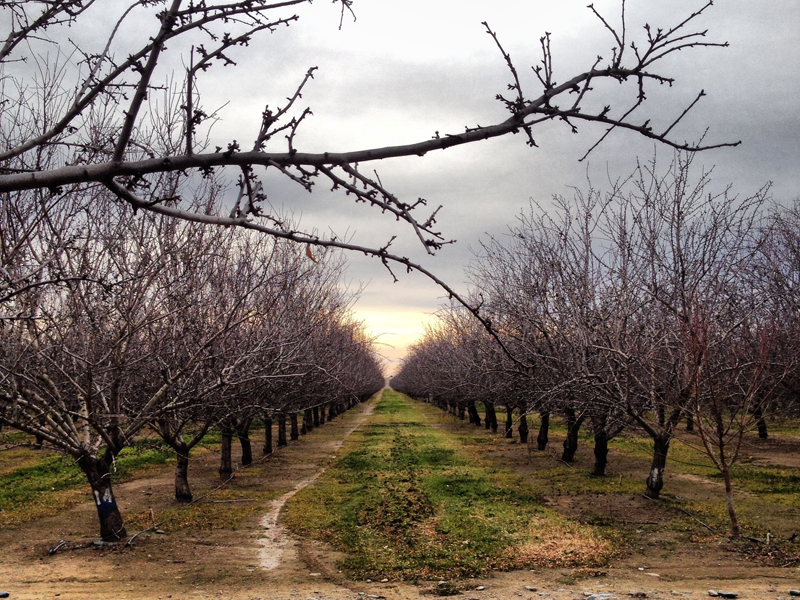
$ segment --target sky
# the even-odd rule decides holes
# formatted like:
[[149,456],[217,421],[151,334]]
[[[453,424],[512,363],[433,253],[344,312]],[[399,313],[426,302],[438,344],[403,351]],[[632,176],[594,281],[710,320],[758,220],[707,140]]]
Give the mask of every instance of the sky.
[[[288,33],[279,55],[263,59],[270,70],[264,83],[294,81],[311,64],[320,68],[303,99],[315,112],[301,140],[309,150],[348,150],[421,141],[438,131],[459,132],[466,126],[501,121],[506,114],[494,95],[504,92],[510,77],[500,54],[480,22],[487,21],[511,55],[531,96],[538,92],[530,67],[541,59],[539,40],[544,31],[551,32],[555,77],[561,81],[587,69],[597,55],[608,56],[611,38],[583,1],[542,1],[356,0],[356,22],[346,16],[340,31],[336,6],[317,2]],[[584,162],[577,161],[603,132],[599,127],[581,126],[578,136],[561,126],[547,126],[535,135],[540,148],[529,149],[520,136],[510,136],[418,158],[400,159],[372,165],[388,187],[404,198],[424,197],[434,206],[443,205],[439,220],[444,236],[458,241],[430,258],[421,253],[411,232],[370,211],[324,193],[318,198],[286,198],[286,205],[302,211],[302,223],[329,225],[336,233],[349,232],[361,243],[381,244],[397,233],[396,251],[418,259],[460,292],[469,289],[464,270],[489,234],[501,237],[532,198],[545,205],[554,194],[572,194],[572,186],[608,187],[608,181],[632,172],[637,157],[648,161],[655,152],[666,165],[673,152],[629,133],[615,133]],[[713,150],[700,155],[694,164],[713,169],[712,190],[732,184],[734,193],[747,197],[771,181],[774,200],[787,203],[800,195],[800,2],[773,0],[769,2],[721,0],[697,22],[710,41],[729,42],[729,48],[704,48],[678,54],[664,62],[663,71],[677,80],[672,88],[651,86],[647,115],[655,122],[670,122],[702,88],[707,94],[678,133],[678,139],[697,139],[708,127],[708,142],[743,140],[740,148]],[[444,300],[442,291],[419,274],[400,274],[397,284],[375,260],[352,256],[349,277],[367,284],[355,311],[382,343],[381,352],[395,365]],[[660,2],[628,1],[629,33],[640,36],[644,22],[666,28],[702,6],[702,2],[675,0]],[[593,5],[612,23],[619,22],[620,2],[600,0]],[[254,78],[245,95],[257,110],[261,80]]]
[[[458,133],[471,126],[502,122],[508,115],[494,96],[505,91],[511,77],[497,48],[481,23],[487,21],[513,59],[529,96],[540,95],[531,67],[541,61],[540,36],[550,31],[555,79],[561,82],[591,67],[598,55],[608,58],[613,40],[582,0],[354,0],[355,21],[346,13],[340,29],[339,4],[320,0],[297,10],[299,22],[255,38],[247,48],[230,53],[238,66],[210,69],[198,82],[204,109],[221,109],[211,137],[220,146],[236,138],[244,148],[255,137],[264,105],[276,106],[292,93],[309,66],[319,67],[300,104],[314,111],[297,135],[296,148],[306,152],[347,151],[423,141],[438,133]],[[396,234],[393,251],[419,261],[461,293],[470,287],[464,271],[489,235],[501,236],[533,199],[546,206],[554,194],[567,195],[591,182],[599,189],[634,170],[637,158],[648,161],[655,153],[666,166],[673,152],[628,132],[613,133],[584,163],[578,160],[602,134],[603,128],[582,124],[576,136],[561,124],[548,124],[534,132],[539,148],[528,148],[520,134],[419,156],[363,165],[366,174],[378,173],[384,185],[404,201],[424,197],[432,207],[442,205],[438,222],[445,238],[458,240],[431,257],[424,255],[413,231],[369,207],[332,192],[322,183],[312,195],[282,180],[268,181],[267,194],[274,208],[292,215],[302,226],[351,238],[357,244],[381,246]],[[732,184],[733,192],[746,197],[771,182],[773,199],[786,204],[800,197],[800,3],[796,0],[719,0],[697,21],[711,42],[729,42],[729,48],[706,48],[676,53],[663,62],[661,73],[676,79],[673,86],[651,86],[642,119],[651,118],[654,124],[671,122],[702,89],[707,95],[674,133],[678,139],[696,140],[708,128],[706,142],[742,141],[742,146],[703,152],[694,162],[698,167],[713,168],[713,190]],[[376,337],[389,364],[396,365],[444,300],[442,290],[419,274],[397,271],[397,283],[378,261],[353,254],[347,274],[352,287],[364,287],[354,311]],[[644,23],[669,28],[705,4],[700,0],[629,0],[626,5],[629,36],[642,36]],[[124,11],[124,3],[104,3],[74,35],[92,42],[94,28],[106,29],[111,13]],[[594,7],[613,24],[620,22],[619,0],[595,0]],[[152,19],[121,32],[121,45],[152,34]],[[171,67],[180,70],[179,53],[168,53],[158,77],[169,80]],[[617,84],[596,89],[600,102],[620,98]]]

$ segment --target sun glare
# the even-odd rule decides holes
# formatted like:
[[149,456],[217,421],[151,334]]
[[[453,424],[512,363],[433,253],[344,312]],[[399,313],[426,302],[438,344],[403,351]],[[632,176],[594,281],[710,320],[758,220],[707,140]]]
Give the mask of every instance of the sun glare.
[[425,325],[433,321],[434,316],[428,312],[395,306],[369,306],[355,308],[354,313],[357,318],[364,321],[366,331],[376,337],[376,346],[383,358],[387,369],[387,375],[393,375],[399,367],[399,363],[406,354],[408,347],[419,339],[423,334]]

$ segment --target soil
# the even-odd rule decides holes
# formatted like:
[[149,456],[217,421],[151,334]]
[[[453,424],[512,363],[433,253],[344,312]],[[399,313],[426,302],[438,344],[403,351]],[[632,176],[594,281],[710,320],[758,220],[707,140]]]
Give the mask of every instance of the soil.
[[[8,590],[12,599],[193,599],[209,597],[237,600],[333,600],[383,597],[396,600],[433,597],[438,582],[350,581],[336,569],[337,554],[319,543],[294,538],[280,526],[280,508],[295,492],[312,482],[330,463],[347,435],[357,428],[372,411],[373,401],[352,409],[267,458],[270,478],[259,484],[275,491],[276,501],[263,504],[263,511],[237,528],[160,534],[144,533],[128,548],[92,546],[87,533],[97,530],[95,509],[87,494],[86,501],[55,516],[32,521],[17,529],[0,531],[0,591]],[[740,598],[789,598],[789,589],[800,589],[800,568],[766,565],[740,553],[731,552],[728,540],[711,535],[699,525],[690,541],[658,526],[666,520],[663,507],[638,495],[597,500],[593,510],[604,511],[640,532],[642,544],[607,569],[543,569],[497,573],[485,578],[453,582],[462,592],[455,598],[487,600],[546,597],[556,600],[587,597],[590,593],[605,593],[623,597],[639,593],[649,598],[708,597],[708,589],[737,591]],[[123,515],[169,506],[174,482],[171,468],[157,474],[115,487]],[[531,452],[507,440],[494,444],[487,457],[528,476],[546,461],[556,462],[560,441],[555,435],[549,444],[553,454]],[[209,454],[190,465],[190,482],[207,481],[205,490],[197,483],[197,496],[211,489],[218,457]],[[687,495],[717,484],[703,479],[672,475],[667,484]],[[570,495],[554,492],[547,502],[574,517],[584,511]],[[625,472],[624,458],[611,452],[610,477]],[[755,461],[764,461],[776,452],[772,441],[768,452],[751,449]],[[798,454],[781,454],[775,461],[800,467]],[[574,468],[587,468],[591,450],[583,446],[579,452],[586,464],[577,463]],[[68,540],[71,548],[47,555],[60,540]],[[454,422],[453,428],[469,427]]]

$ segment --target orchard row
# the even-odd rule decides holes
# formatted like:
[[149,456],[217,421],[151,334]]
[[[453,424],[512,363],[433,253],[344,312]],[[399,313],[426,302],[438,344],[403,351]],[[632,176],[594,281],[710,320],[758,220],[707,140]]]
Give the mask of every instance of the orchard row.
[[[234,434],[244,441],[244,462],[250,461],[248,430],[255,419],[279,422],[279,444],[285,444],[286,417],[296,426],[297,414],[304,411],[306,428],[330,418],[384,387],[383,375],[370,338],[349,311],[354,297],[341,283],[343,258],[237,229],[215,228],[146,212],[133,216],[130,207],[102,192],[56,197],[39,196],[39,206],[27,195],[11,196],[3,211],[5,282],[0,329],[0,423],[30,434],[74,458],[91,484],[104,541],[125,539],[126,530],[112,490],[114,459],[147,430],[156,432],[177,455],[176,499],[192,501],[187,472],[191,451],[212,427],[220,428],[223,437],[222,478],[231,474],[230,447]],[[197,194],[209,205],[215,203],[215,188],[206,181]],[[212,209],[198,202],[198,210]]]
[[519,411],[519,436],[528,439],[526,414],[540,413],[542,427],[537,438],[540,449],[546,444],[549,415],[561,414],[569,427],[562,460],[573,460],[580,425],[589,422],[595,439],[595,476],[605,474],[609,442],[627,427],[653,438],[653,457],[644,493],[658,499],[671,441],[684,421],[724,479],[733,536],[739,535],[731,477],[745,435],[756,429],[766,438],[766,416],[798,419],[800,381],[800,209],[772,204],[765,189],[746,199],[712,191],[707,172],[692,178],[690,157],[680,156],[661,174],[654,163],[641,166],[631,178],[604,194],[594,189],[576,193],[573,199],[556,198],[554,207],[533,206],[503,238],[486,242],[470,273],[474,286],[472,301],[487,330],[468,312],[454,305],[440,311],[438,324],[415,346],[391,384],[394,389],[470,415],[472,422],[481,423],[474,404],[483,403],[489,425],[497,428],[494,403]]

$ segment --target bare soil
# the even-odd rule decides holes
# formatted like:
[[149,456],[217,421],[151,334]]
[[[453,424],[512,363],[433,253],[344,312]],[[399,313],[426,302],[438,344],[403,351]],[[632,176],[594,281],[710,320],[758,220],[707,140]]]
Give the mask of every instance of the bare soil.
[[[186,530],[164,534],[144,533],[128,548],[91,547],[91,533],[97,530],[95,509],[87,494],[84,502],[57,515],[32,521],[17,529],[0,531],[0,590],[8,590],[12,599],[187,599],[214,597],[235,599],[330,600],[378,597],[400,600],[432,596],[438,582],[364,582],[347,580],[336,568],[337,554],[319,543],[294,538],[280,526],[280,507],[292,494],[314,480],[332,460],[345,437],[362,423],[372,409],[373,401],[356,407],[264,460],[267,477],[237,477],[230,485],[245,491],[255,485],[274,491],[275,502],[262,502],[256,515],[243,521],[238,529]],[[710,534],[701,526],[682,534],[665,525],[674,516],[658,504],[637,495],[598,497],[589,509],[633,530],[640,543],[630,548],[626,557],[605,569],[547,569],[498,573],[486,578],[454,582],[463,592],[456,598],[488,600],[535,598],[570,599],[601,592],[627,598],[629,593],[645,593],[647,598],[708,597],[708,589],[736,591],[741,599],[789,597],[789,589],[800,589],[800,568],[771,566],[732,550],[728,540]],[[118,486],[116,492],[124,515],[172,506],[173,474],[170,468],[156,475]],[[494,439],[487,449],[487,457],[530,478],[541,468],[553,468],[561,440],[554,435],[548,452],[538,453],[506,440]],[[787,446],[774,441],[748,450],[758,463],[800,467],[800,456],[790,439]],[[190,466],[190,479],[198,496],[214,487],[218,456],[208,455]],[[665,485],[678,494],[716,494],[716,484],[700,477],[670,474]],[[556,489],[547,498],[550,505],[574,517],[587,517],[587,506],[568,494]],[[625,476],[640,468],[612,450],[609,466],[610,477]],[[574,469],[588,469],[592,450],[582,445]],[[74,549],[47,554],[60,540],[68,540]],[[453,422],[452,428],[467,430],[469,426]]]

